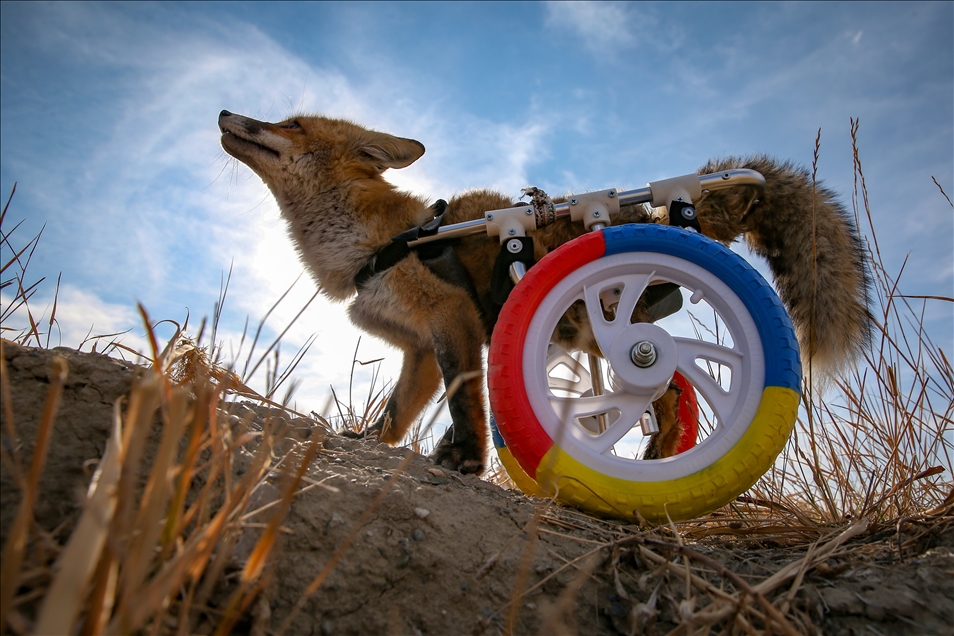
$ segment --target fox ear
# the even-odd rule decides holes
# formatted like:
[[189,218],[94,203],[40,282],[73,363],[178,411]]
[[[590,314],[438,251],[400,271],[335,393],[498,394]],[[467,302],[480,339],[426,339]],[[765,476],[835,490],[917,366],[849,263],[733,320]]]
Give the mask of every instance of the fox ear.
[[403,168],[411,164],[421,157],[425,151],[424,146],[418,141],[375,132],[370,134],[360,146],[359,150],[368,156],[370,160],[381,173],[388,168]]

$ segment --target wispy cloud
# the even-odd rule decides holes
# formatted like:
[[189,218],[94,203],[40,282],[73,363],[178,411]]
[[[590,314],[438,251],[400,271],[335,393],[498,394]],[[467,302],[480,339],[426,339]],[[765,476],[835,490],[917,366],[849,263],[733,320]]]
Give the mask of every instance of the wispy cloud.
[[546,24],[551,27],[574,32],[582,45],[594,51],[600,52],[616,47],[628,47],[636,45],[637,41],[631,28],[633,15],[625,4],[610,2],[572,2],[548,2]]
[[[29,300],[29,309],[40,333],[40,343],[51,347],[62,346],[82,347],[87,351],[92,349],[95,343],[97,349],[102,350],[113,341],[118,341],[136,351],[144,351],[147,343],[138,333],[132,332],[133,325],[142,324],[135,308],[127,305],[107,303],[97,296],[71,284],[61,286],[54,299],[54,286],[41,287]],[[13,328],[29,326],[29,319],[26,315],[26,306],[20,305],[7,321],[5,326]],[[14,298],[4,292],[0,301],[6,308],[14,304]],[[5,331],[4,337],[11,338],[20,334]],[[37,345],[36,340],[31,338],[28,344]],[[50,326],[51,316],[55,322]]]
[[594,1],[551,1],[546,3],[546,14],[545,25],[553,30],[571,33],[574,37],[568,42],[568,46],[579,46],[592,53],[614,59],[634,49],[641,47],[651,50],[670,52],[679,48],[685,42],[685,30],[675,22],[663,20],[656,9],[649,4]]

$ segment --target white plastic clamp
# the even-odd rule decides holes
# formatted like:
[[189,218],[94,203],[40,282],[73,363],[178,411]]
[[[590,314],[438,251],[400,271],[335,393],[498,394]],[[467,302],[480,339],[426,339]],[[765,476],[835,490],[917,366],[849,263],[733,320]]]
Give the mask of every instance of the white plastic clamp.
[[616,188],[575,195],[571,195],[568,199],[571,219],[578,222],[582,221],[587,231],[595,224],[609,225],[611,216],[619,213],[620,207]]
[[536,229],[536,218],[532,206],[526,204],[515,207],[489,211],[485,213],[486,229],[488,236],[499,236],[502,244],[512,237],[526,236],[527,232]]
[[652,194],[652,204],[655,208],[664,206],[668,209],[672,201],[680,200],[687,204],[700,197],[702,193],[701,183],[698,174],[694,173],[648,183]]

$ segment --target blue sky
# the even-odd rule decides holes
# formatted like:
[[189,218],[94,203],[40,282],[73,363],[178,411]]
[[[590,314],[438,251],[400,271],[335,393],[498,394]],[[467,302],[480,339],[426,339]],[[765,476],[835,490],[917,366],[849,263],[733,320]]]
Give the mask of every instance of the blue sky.
[[[350,118],[365,125],[422,141],[428,151],[418,163],[387,176],[403,187],[435,199],[472,187],[493,187],[515,196],[530,183],[554,193],[609,187],[637,188],[649,181],[692,171],[712,156],[763,152],[811,166],[816,131],[822,129],[819,176],[850,205],[853,181],[849,118],[860,118],[859,148],[880,245],[888,271],[896,275],[907,257],[901,288],[905,294],[954,295],[954,214],[932,179],[954,196],[954,18],[951,3],[753,3],[731,4],[476,3],[59,4],[3,2],[0,23],[0,195],[19,183],[5,230],[22,217],[17,235],[25,240],[47,225],[30,274],[49,279],[32,304],[40,311],[51,302],[56,275],[63,273],[57,312],[64,345],[76,346],[86,334],[133,329],[124,342],[143,346],[134,303],[141,300],[155,320],[210,316],[225,272],[234,268],[220,333],[226,352],[237,346],[246,317],[255,324],[302,271],[274,202],[256,175],[228,160],[219,145],[216,117],[221,109],[274,121],[300,110]],[[348,323],[343,307],[319,299],[285,337],[285,361],[313,333],[318,339],[297,373],[299,409],[321,409],[331,385],[346,391],[358,334]],[[929,302],[924,310],[930,335],[950,358],[954,337],[951,303]],[[281,330],[315,290],[305,277],[268,320],[274,334]],[[359,359],[383,358],[382,377],[396,377],[401,355],[364,335]],[[366,386],[371,370],[360,368],[357,385]]]

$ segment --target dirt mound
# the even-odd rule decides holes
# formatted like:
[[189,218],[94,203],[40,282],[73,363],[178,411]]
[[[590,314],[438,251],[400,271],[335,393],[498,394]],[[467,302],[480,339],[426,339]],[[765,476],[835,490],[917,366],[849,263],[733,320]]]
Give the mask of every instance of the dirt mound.
[[[954,533],[950,507],[887,527],[863,520],[834,528],[797,528],[787,519],[722,510],[704,520],[649,530],[597,519],[504,489],[477,478],[444,471],[410,450],[337,436],[310,419],[247,402],[222,402],[209,422],[211,442],[201,447],[188,500],[181,538],[161,550],[143,580],[143,604],[179,554],[186,554],[203,524],[216,522],[214,503],[225,505],[244,477],[266,465],[209,550],[136,627],[163,633],[211,633],[226,620],[235,634],[492,634],[499,633],[664,634],[681,625],[688,630],[724,629],[733,633],[951,634],[954,621]],[[93,468],[106,449],[118,400],[138,387],[145,369],[95,354],[24,348],[4,341],[3,465],[0,474],[0,534],[6,549],[49,392],[53,356],[63,356],[68,368],[30,531],[5,631],[32,633],[43,598],[60,569],[57,560],[82,513]],[[138,481],[142,489],[161,442],[165,411],[159,409],[146,439]],[[231,451],[220,474],[205,467],[215,464],[214,441],[229,438]],[[295,462],[316,452],[299,481],[291,481]],[[122,554],[124,537],[114,542],[121,582],[128,555]],[[292,484],[296,493],[289,509],[283,511],[282,494]],[[178,456],[187,455],[188,443],[181,442]],[[214,485],[221,494],[202,499]]]

